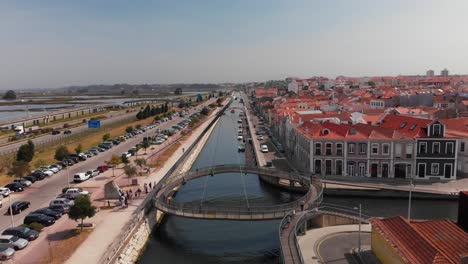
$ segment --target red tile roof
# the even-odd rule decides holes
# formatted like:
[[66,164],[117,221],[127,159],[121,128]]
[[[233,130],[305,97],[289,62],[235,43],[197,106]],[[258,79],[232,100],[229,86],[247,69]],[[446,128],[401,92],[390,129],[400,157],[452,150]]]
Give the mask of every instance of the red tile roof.
[[417,137],[426,137],[426,129],[428,125],[432,122],[432,120],[407,116],[387,114],[382,120],[380,127],[392,129],[396,130],[405,135],[412,138]]

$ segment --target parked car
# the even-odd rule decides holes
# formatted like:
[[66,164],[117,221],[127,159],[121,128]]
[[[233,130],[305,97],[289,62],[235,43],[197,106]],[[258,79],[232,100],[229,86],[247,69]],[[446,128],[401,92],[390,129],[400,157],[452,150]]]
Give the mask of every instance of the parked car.
[[59,171],[58,168],[50,166],[41,166],[39,169],[42,171],[52,171],[53,173],[57,173]]
[[30,181],[31,183],[35,183],[37,180],[37,178],[31,175],[28,176],[22,178],[25,178],[23,179]]
[[15,203],[14,201],[8,209],[8,214],[10,214],[10,208],[12,214],[18,214],[30,207],[30,202],[26,201],[16,201]]
[[86,151],[85,153],[84,151],[84,156],[85,154],[87,158],[90,158],[94,156],[94,153],[90,151]]
[[17,178],[13,180],[13,183],[17,183],[20,184],[25,187],[28,187],[32,185],[32,182],[23,178]]
[[68,213],[70,209],[70,206],[66,205],[52,205],[48,207],[49,209],[62,213],[62,215]]
[[87,151],[90,152],[94,155],[98,155],[100,151],[96,148],[92,148]]
[[64,134],[70,134],[73,132],[70,130],[66,130],[65,129]]
[[49,203],[50,206],[55,205],[65,205],[72,206],[74,205],[74,201],[68,199],[62,198],[57,198],[53,200]]
[[269,150],[267,146],[268,145],[262,144],[261,147],[261,152],[265,153],[269,152]]
[[82,196],[81,195],[77,195],[62,193],[64,194],[60,194],[55,198],[64,198],[70,200],[75,200],[78,196]]
[[8,197],[9,196],[11,192],[8,188],[2,187],[0,189],[0,196],[4,197]]
[[61,131],[59,130],[53,130],[52,133],[52,135],[57,135],[61,133]]
[[243,140],[243,136],[241,135],[240,134],[237,138],[237,140]]
[[63,215],[63,214],[57,211],[55,211],[51,209],[47,208],[43,208],[36,210],[31,213],[42,214],[51,217],[52,217],[57,220],[58,219]]
[[45,226],[49,226],[54,224],[55,223],[55,219],[46,215],[43,214],[31,213],[24,218],[23,223],[27,225],[31,224],[32,223],[37,223],[41,224]]
[[90,177],[91,176],[85,173],[78,173],[74,175],[73,181],[76,183],[84,182],[85,181],[89,179]]
[[264,140],[264,136],[263,135],[259,135],[258,138],[258,140]]
[[124,152],[124,154],[123,152],[121,156],[124,157],[125,156],[127,158],[131,157],[131,154],[127,152]]
[[0,246],[7,247],[11,248],[15,250],[19,250],[24,248],[28,245],[28,241],[24,239],[20,238],[16,236],[8,235],[4,235],[0,236]]
[[100,173],[99,170],[90,170],[85,173],[90,176],[90,178],[100,175],[98,174]]
[[33,173],[37,172],[41,172],[47,176],[53,176],[54,173],[50,170],[46,169],[41,169],[39,168],[38,170],[31,172]]
[[3,187],[7,188],[12,192],[21,192],[25,189],[24,188],[21,184],[17,183],[11,183],[6,185]]
[[70,194],[79,193],[77,194],[85,195],[89,195],[89,192],[80,188],[70,188],[66,190],[65,193]]
[[0,261],[5,261],[12,258],[14,256],[15,252],[16,251],[12,248],[4,246],[0,246]]
[[55,164],[48,166],[51,168],[55,168],[59,171],[63,169],[63,166],[59,163]]
[[21,226],[17,227],[12,227],[5,229],[2,233],[2,235],[10,235],[15,236],[20,238],[25,239],[29,241],[35,240],[39,235],[40,234],[36,231],[26,227],[22,227]]
[[109,169],[107,165],[100,165],[102,166],[98,166],[97,169],[100,173],[102,173],[108,170]]
[[42,180],[47,177],[47,175],[40,171],[36,171],[32,173],[31,172],[31,176],[35,177],[38,180]]

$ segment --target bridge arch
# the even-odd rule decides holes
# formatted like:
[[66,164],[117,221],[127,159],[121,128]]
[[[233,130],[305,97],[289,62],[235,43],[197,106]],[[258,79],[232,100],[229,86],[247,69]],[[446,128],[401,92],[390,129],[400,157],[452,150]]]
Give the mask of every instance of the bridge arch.
[[[178,175],[166,179],[156,193],[154,199],[154,204],[157,209],[165,213],[183,217],[203,219],[236,220],[262,220],[281,219],[285,217],[294,210],[309,209],[316,207],[321,203],[322,197],[322,189],[321,182],[317,179],[312,180],[308,177],[295,173],[290,173],[276,170],[240,165],[219,165],[217,166],[203,168]],[[250,173],[259,175],[263,180],[275,185],[284,187],[291,190],[303,191],[305,194],[295,201],[288,203],[276,205],[254,206],[204,206],[199,203],[177,203],[173,201],[172,197],[184,183],[194,179],[211,175],[228,172]]]

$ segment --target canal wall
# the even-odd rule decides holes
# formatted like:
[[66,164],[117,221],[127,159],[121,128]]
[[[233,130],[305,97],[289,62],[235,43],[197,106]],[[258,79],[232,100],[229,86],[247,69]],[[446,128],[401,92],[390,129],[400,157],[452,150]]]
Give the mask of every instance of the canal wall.
[[125,239],[120,244],[118,248],[108,250],[117,254],[102,257],[103,263],[112,263],[125,264],[136,263],[140,255],[144,250],[146,244],[152,232],[164,218],[164,213],[153,208],[153,197],[156,191],[159,189],[160,183],[172,175],[189,170],[205,145],[221,116],[229,106],[232,100],[224,104],[225,105],[214,117],[210,122],[185,152],[177,161],[149,194],[145,200],[135,212],[135,220],[130,224],[133,225],[128,234],[121,234]]
[[[374,198],[380,198],[403,199],[408,199],[409,191],[403,190],[393,190],[374,188],[376,189],[364,188],[361,189],[357,188],[344,187],[342,188],[324,188],[324,195],[328,196],[345,197],[351,197]],[[417,191],[412,191],[412,199],[429,200],[438,200],[442,199],[447,200],[458,200],[458,195],[438,193],[425,192]]]

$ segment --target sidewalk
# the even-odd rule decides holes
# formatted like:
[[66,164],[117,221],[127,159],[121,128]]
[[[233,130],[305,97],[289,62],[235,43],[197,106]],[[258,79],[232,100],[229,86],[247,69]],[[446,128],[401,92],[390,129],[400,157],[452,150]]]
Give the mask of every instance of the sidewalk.
[[[107,251],[109,246],[118,236],[127,223],[131,218],[136,208],[141,204],[145,197],[144,193],[141,198],[131,201],[131,204],[126,208],[121,208],[110,211],[103,218],[96,226],[94,230],[89,236],[86,241],[81,244],[74,253],[65,263],[81,263],[85,262],[92,263],[98,263],[102,255]],[[208,117],[196,130],[194,130],[187,140],[179,141],[181,144],[177,150],[165,163],[161,168],[147,176],[140,185],[144,182],[159,182],[179,158],[182,153],[182,148],[187,149],[203,131],[214,117],[217,111],[213,111],[213,114]],[[210,134],[212,129],[204,138],[194,150],[183,167],[184,171],[190,169],[189,163],[194,161],[203,147]]]
[[[298,237],[298,241],[299,247],[304,259],[304,264],[316,264],[321,263],[320,253],[318,252],[318,248],[322,242],[331,236],[342,233],[357,232],[360,225],[342,225],[325,227],[312,229],[307,231],[305,235]],[[371,231],[371,224],[364,224],[360,226],[362,231],[367,233]]]

